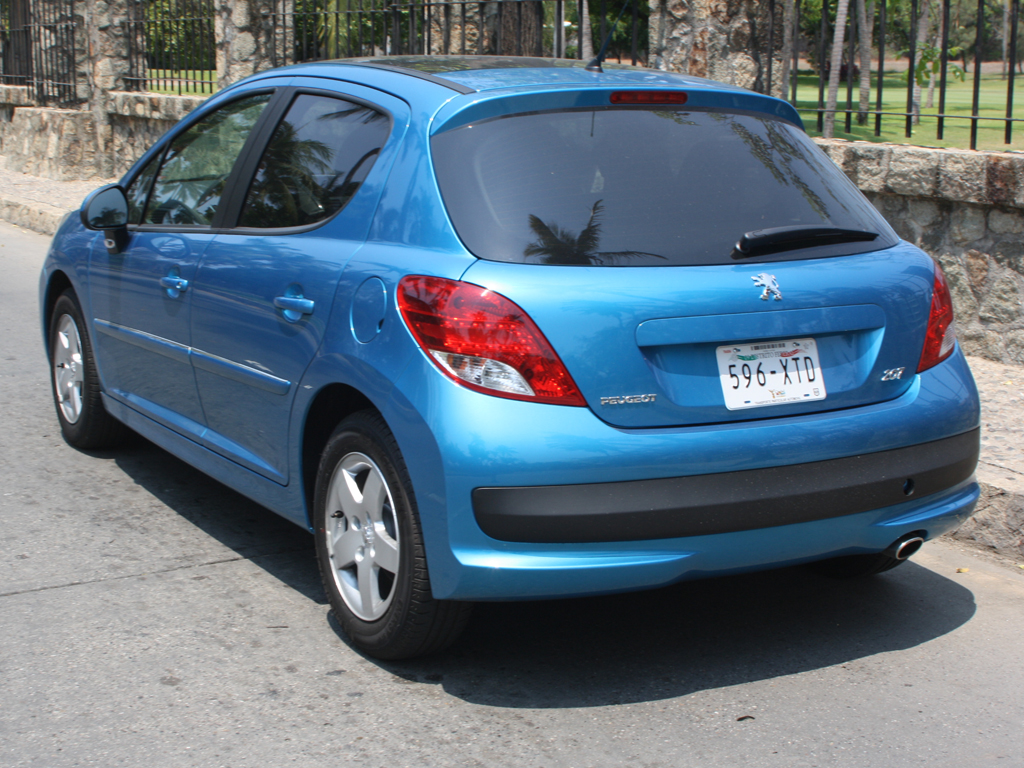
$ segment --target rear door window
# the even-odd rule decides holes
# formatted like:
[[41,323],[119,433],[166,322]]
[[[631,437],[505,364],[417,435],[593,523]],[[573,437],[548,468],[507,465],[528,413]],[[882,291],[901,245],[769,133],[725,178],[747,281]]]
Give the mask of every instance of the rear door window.
[[898,239],[872,205],[800,129],[784,121],[763,115],[678,109],[606,108],[515,115],[460,127],[432,137],[432,154],[443,198],[459,236],[470,251],[483,259],[540,264],[625,266],[644,265],[691,265],[733,263],[733,249],[745,233],[768,228],[814,226],[873,232],[879,236],[868,242],[844,242],[774,253],[771,259],[804,258],[877,250],[894,244]]
[[274,133],[259,162],[238,222],[242,228],[282,228],[309,225],[322,221],[340,211],[356,193],[371,169],[390,132],[390,117],[385,113],[355,102],[314,94],[299,94]]

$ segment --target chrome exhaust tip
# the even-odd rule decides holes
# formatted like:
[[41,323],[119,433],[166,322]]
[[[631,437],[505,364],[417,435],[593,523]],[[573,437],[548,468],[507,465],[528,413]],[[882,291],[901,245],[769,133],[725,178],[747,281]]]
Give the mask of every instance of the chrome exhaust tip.
[[894,542],[884,553],[900,561],[906,560],[918,551],[924,543],[924,538],[918,535],[911,535]]

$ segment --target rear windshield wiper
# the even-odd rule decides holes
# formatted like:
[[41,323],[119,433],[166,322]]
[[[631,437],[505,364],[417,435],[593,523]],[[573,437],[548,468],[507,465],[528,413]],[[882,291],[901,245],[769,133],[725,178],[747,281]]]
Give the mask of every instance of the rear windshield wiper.
[[823,245],[849,242],[872,241],[878,237],[878,233],[815,225],[797,225],[756,230],[745,233],[735,246],[731,258],[738,259],[748,258],[760,255]]

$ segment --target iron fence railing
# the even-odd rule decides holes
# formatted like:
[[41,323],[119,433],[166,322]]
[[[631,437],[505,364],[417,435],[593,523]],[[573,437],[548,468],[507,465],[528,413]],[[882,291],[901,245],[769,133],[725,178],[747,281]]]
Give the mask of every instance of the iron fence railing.
[[[977,149],[980,123],[1002,123],[1004,144],[1012,144],[1014,124],[1024,122],[1024,116],[1014,113],[1014,90],[1021,61],[1022,42],[1019,30],[1020,0],[906,0],[896,3],[879,0],[848,0],[841,79],[843,86],[834,113],[844,117],[845,134],[852,134],[854,115],[863,115],[853,82],[859,75],[858,36],[863,34],[856,19],[862,2],[874,11],[869,21],[873,42],[871,78],[874,82],[874,106],[866,111],[875,138],[883,134],[883,119],[900,121],[905,139],[922,134],[921,120],[934,124],[936,141],[944,141],[951,125],[969,123],[969,148]],[[782,84],[782,91],[801,111],[814,113],[818,131],[822,130],[827,107],[828,59],[836,33],[834,17],[840,0],[795,0],[796,27],[805,33],[794,37],[792,48],[781,55],[791,58],[790,82]],[[982,105],[981,92],[984,63],[1001,63],[1005,80],[1005,96],[998,97],[998,105]],[[798,61],[813,50],[817,77],[817,101],[812,107],[798,96]],[[905,109],[894,109],[886,100],[887,67],[898,63],[905,76]],[[959,79],[971,78],[970,112],[953,113],[947,108],[954,76]],[[821,21],[815,35],[799,23],[801,11],[817,12]],[[938,97],[937,111],[921,105],[923,89],[934,90]],[[774,18],[780,14],[784,0],[769,0],[769,14]],[[1002,43],[1003,59],[993,57],[993,43]],[[922,19],[929,32],[926,39],[918,40]],[[954,62],[961,56],[963,67]],[[959,38],[954,45],[952,34]]]
[[81,100],[78,92],[79,76],[76,59],[74,11],[74,0],[0,0],[0,82],[7,85],[28,86],[34,99],[40,104],[66,107],[75,105]]
[[[254,29],[246,30],[255,42],[258,66],[271,67],[322,59],[386,55],[445,55],[484,54],[580,58],[578,21],[582,4],[579,0],[493,0],[484,3],[467,0],[431,0],[427,2],[394,2],[390,0],[268,0]],[[179,93],[207,93],[215,90],[217,45],[230,46],[233,42],[216,40],[214,0],[130,0],[129,17],[124,23],[129,44],[129,88]],[[591,17],[601,14],[592,32],[595,52],[625,3],[627,12],[615,30],[610,48],[612,58],[643,65],[647,58],[647,3],[643,0],[590,0]]]
[[147,90],[175,93],[206,94],[216,90],[217,47],[214,0],[129,0],[127,19],[123,22],[128,48],[128,73],[125,78],[128,90]]
[[[759,81],[788,97],[809,120],[808,126],[823,128],[830,57],[839,3],[847,4],[840,96],[834,110],[838,130],[849,136],[925,139],[923,131],[948,144],[951,132],[972,148],[979,146],[979,128],[1011,145],[1024,117],[1014,91],[1024,57],[1019,0],[792,0],[791,19],[786,19],[787,0],[769,0],[757,6],[761,27],[756,37],[773,52]],[[232,39],[218,40],[217,12],[221,0],[127,0],[127,15],[117,26],[127,45],[128,89],[201,94],[216,91],[218,55],[251,56],[257,69],[341,56],[483,54],[583,58],[580,34],[583,0],[424,0],[267,0]],[[73,106],[82,99],[85,38],[75,25],[77,0],[0,0],[0,83],[29,86],[33,97],[42,104]],[[614,27],[609,58],[644,65],[648,60],[648,17],[651,0],[588,0],[594,50]],[[862,9],[873,9],[869,22],[871,103],[863,105],[855,82],[862,60],[857,47],[863,31],[857,19]],[[937,108],[922,103],[921,72],[937,99]],[[1001,59],[1005,83],[982,71]],[[788,82],[780,83],[782,59],[790,63]],[[783,51],[787,24],[791,26],[792,46]]]
[[[386,55],[470,55],[483,54],[577,58],[581,56],[578,25],[582,3],[563,0],[500,0],[482,3],[468,0],[436,0],[425,2],[392,2],[388,0],[294,0],[290,8],[277,8],[266,20],[273,33],[274,64],[281,64],[328,58]],[[647,4],[641,0],[616,0],[616,11],[624,4],[632,7],[632,13],[613,40],[612,52],[620,58],[628,55],[630,63],[646,63]],[[601,14],[600,33],[595,25],[595,51],[601,45],[612,11],[612,0],[594,0],[589,9]]]

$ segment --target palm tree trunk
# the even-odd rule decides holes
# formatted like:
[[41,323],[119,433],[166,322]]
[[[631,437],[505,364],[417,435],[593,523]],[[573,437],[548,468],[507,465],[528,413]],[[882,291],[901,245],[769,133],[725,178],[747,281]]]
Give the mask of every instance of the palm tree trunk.
[[1003,0],[1003,23],[1002,46],[1002,78],[1006,79],[1007,75],[1008,57],[1008,41],[1010,25],[1010,12],[1011,0]]
[[[918,22],[917,40],[923,42],[928,40],[929,29],[930,25],[930,0],[922,0],[920,7]],[[915,78],[915,82],[913,90],[913,114],[912,125],[920,125],[921,99],[921,87],[916,81],[915,73],[911,72],[907,76]]]
[[[830,138],[834,137],[835,114],[838,96],[838,91],[846,24],[847,20],[849,0],[838,0],[837,14],[834,29],[835,30],[831,56],[831,67],[823,130],[823,137]],[[827,4],[823,8],[823,13],[827,11]]]
[[868,111],[870,107],[870,79],[872,39],[875,5],[875,0],[868,2],[864,0],[859,0],[858,5],[860,74],[859,89],[859,103],[857,121],[859,125],[866,125],[868,121]]
[[580,58],[584,61],[589,61],[594,58],[595,53],[593,46],[588,0],[582,0],[582,10],[579,29],[580,31]]
[[781,95],[782,99],[788,99],[790,94],[790,71],[794,38],[795,6],[795,0],[785,0],[783,16],[784,36],[781,61]]

